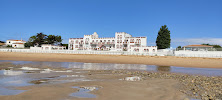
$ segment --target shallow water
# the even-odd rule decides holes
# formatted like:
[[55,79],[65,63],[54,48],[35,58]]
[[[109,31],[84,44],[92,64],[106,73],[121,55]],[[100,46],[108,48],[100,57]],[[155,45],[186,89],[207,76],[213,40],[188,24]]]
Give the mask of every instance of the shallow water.
[[[76,87],[72,87],[75,88],[79,89],[78,92],[76,92],[69,95],[71,96],[81,98],[96,98],[96,95],[88,93],[91,91],[88,89],[86,89],[75,86]],[[95,89],[98,90],[98,88]]]
[[28,83],[29,79],[23,77],[23,74],[25,74],[21,71],[5,70],[0,70],[0,76],[1,74],[0,81],[0,95],[16,95],[26,91],[27,90],[16,90],[15,87],[28,86],[32,84]]
[[160,71],[178,73],[193,74],[211,76],[222,76],[222,69],[210,68],[193,68],[185,67],[167,66],[158,66],[152,65],[134,64],[120,64],[102,63],[89,63],[71,62],[45,62],[27,61],[17,61],[1,60],[0,62],[11,62],[16,65],[19,64],[32,64],[40,66],[44,66],[59,67],[69,68],[74,69],[91,70],[122,70],[120,69],[128,70],[132,70],[149,71],[153,71],[157,72]]

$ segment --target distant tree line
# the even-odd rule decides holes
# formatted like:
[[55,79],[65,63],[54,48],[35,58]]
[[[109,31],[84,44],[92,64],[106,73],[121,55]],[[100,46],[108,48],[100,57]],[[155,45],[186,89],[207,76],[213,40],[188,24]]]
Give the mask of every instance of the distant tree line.
[[[203,43],[203,44],[200,45],[204,45],[213,46],[213,48],[222,48],[220,45],[214,45],[207,43],[208,44]],[[183,48],[180,46],[176,47],[179,48]]]
[[41,46],[43,44],[49,44],[58,45],[62,45],[62,40],[61,36],[56,35],[58,36],[52,35],[46,35],[42,33],[38,33],[35,35],[30,37],[27,43],[25,43],[25,47],[36,46]]
[[0,43],[6,43],[4,41],[0,41]]
[[213,48],[222,48],[220,45],[213,45],[208,43],[206,44],[201,44],[204,45],[213,46]]

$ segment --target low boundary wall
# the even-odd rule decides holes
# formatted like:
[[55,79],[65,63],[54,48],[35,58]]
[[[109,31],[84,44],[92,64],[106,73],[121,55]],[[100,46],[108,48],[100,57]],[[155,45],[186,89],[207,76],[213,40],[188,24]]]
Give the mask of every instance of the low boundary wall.
[[172,56],[189,57],[201,57],[218,58],[222,58],[222,51],[160,51],[153,53],[146,53],[136,52],[120,51],[81,51],[65,50],[38,50],[22,49],[0,49],[0,52],[19,52],[36,53],[57,53],[74,54],[95,54],[112,55],[136,55],[153,56]]
[[161,53],[145,53],[135,52],[119,51],[81,51],[65,50],[38,50],[22,49],[0,49],[1,52],[20,52],[35,53],[58,53],[73,54],[97,54],[112,55],[146,55],[144,56],[148,55],[150,56],[161,55],[165,55]]
[[222,58],[222,51],[176,51],[174,52],[175,56],[186,57],[202,57],[217,58]]

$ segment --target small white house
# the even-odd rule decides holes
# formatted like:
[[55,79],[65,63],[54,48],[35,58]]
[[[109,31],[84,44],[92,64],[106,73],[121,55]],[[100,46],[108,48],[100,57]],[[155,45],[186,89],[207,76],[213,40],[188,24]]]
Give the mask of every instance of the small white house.
[[27,42],[25,40],[24,42],[21,38],[21,40],[8,40],[6,41],[6,45],[12,46],[14,48],[24,48],[25,46],[23,45]]
[[67,48],[64,46],[59,46],[48,44],[42,44],[41,46],[42,50],[65,50]]
[[156,53],[157,51],[157,46],[143,46],[139,47],[131,47],[129,51],[132,52],[146,53]]

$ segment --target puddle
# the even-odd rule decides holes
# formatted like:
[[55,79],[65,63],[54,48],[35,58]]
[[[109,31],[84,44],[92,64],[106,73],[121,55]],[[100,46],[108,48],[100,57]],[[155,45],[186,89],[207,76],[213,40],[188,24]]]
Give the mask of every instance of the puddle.
[[27,86],[32,85],[27,82],[30,81],[26,78],[23,78],[22,75],[24,74],[19,74],[22,72],[18,71],[13,71],[8,73],[9,70],[8,69],[6,73],[5,71],[3,75],[0,79],[0,95],[16,95],[26,91],[27,90],[17,90],[13,87],[15,87]]
[[25,72],[22,71],[18,71],[8,70],[0,70],[0,75],[7,75],[11,76],[16,75],[21,75]]
[[141,78],[137,76],[132,76],[134,77],[126,77],[122,80],[131,81],[141,81]]
[[19,69],[26,70],[41,70],[39,68],[35,68],[27,67],[23,67]]
[[27,90],[15,90],[1,87],[0,88],[1,92],[0,90],[0,95],[15,95],[25,92]]
[[80,77],[81,78],[86,76],[82,75],[62,75],[59,77],[78,77],[76,78]]
[[98,88],[94,87],[81,87],[73,86],[75,87],[71,87],[74,88],[79,89],[78,92],[77,92],[70,94],[70,96],[80,98],[96,98],[96,95],[92,94],[89,93],[89,92],[94,90],[98,90]]
[[49,79],[40,79],[38,80],[34,80],[29,82],[29,83],[36,84],[48,83]]

